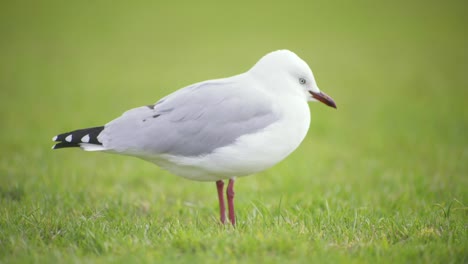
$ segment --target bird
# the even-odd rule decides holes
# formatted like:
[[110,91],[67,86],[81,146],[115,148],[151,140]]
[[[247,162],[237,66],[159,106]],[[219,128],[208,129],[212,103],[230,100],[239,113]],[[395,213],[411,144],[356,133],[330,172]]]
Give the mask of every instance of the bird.
[[217,190],[219,204],[220,222],[226,224],[226,210],[224,196],[224,185],[227,180],[226,192],[228,211],[228,221],[235,227],[236,221],[234,206],[234,185],[236,178],[259,173],[273,166],[284,159],[298,147],[307,134],[311,120],[308,102],[321,102],[330,107],[337,108],[333,99],[319,89],[311,69],[306,62],[293,52],[288,50],[276,50],[265,55],[246,72],[230,77],[199,82],[180,89],[164,97],[155,103],[131,109],[125,112],[119,117],[102,126],[75,130],[54,136],[53,141],[57,142],[51,149],[78,147],[86,151],[99,151],[136,157],[151,162],[173,174],[195,181],[215,182]]

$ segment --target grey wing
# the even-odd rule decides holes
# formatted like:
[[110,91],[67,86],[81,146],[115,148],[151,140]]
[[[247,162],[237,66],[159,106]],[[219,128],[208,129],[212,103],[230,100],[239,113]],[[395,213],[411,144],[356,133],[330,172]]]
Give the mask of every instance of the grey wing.
[[280,117],[273,110],[274,105],[263,97],[254,89],[233,83],[209,81],[184,88],[162,99],[154,105],[139,107],[126,112],[122,116],[107,124],[100,138],[105,148],[111,151],[142,156],[164,154],[187,156],[195,156],[207,154],[218,148],[231,144],[242,135],[253,133],[262,129],[275,122]]

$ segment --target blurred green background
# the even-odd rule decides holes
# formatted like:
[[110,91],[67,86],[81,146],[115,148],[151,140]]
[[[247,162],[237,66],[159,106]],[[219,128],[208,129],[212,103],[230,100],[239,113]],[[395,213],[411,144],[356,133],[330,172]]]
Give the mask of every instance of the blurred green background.
[[[217,206],[214,184],[191,182],[172,176],[148,163],[136,159],[75,150],[51,151],[51,137],[58,133],[79,128],[102,125],[130,108],[152,103],[172,91],[198,81],[229,76],[248,70],[260,57],[273,50],[289,48],[309,63],[322,90],[334,98],[338,106],[337,111],[319,104],[311,104],[312,122],[309,134],[299,149],[284,162],[258,176],[238,179],[237,190],[240,229],[249,237],[248,229],[242,229],[242,224],[255,226],[260,221],[249,213],[261,204],[273,217],[279,204],[293,215],[296,207],[312,215],[312,221],[331,207],[336,209],[336,227],[344,226],[341,220],[360,211],[372,222],[382,218],[399,219],[401,225],[418,226],[412,221],[421,221],[424,228],[413,230],[415,235],[431,230],[427,239],[434,241],[433,247],[423,247],[427,241],[413,240],[414,252],[393,255],[403,261],[422,259],[440,261],[451,258],[461,262],[467,259],[466,216],[468,177],[468,48],[468,5],[466,1],[357,1],[259,1],[231,2],[207,1],[162,3],[158,1],[4,1],[0,4],[0,186],[2,212],[0,250],[7,262],[23,254],[41,260],[45,249],[60,252],[64,247],[74,254],[87,256],[121,254],[126,250],[109,241],[107,250],[89,251],[74,236],[49,241],[21,215],[39,211],[44,220],[58,218],[72,220],[88,211],[115,208],[116,216],[106,212],[104,219],[139,219],[139,208],[148,213],[147,217],[161,226],[173,221],[189,226],[193,218],[214,226]],[[348,245],[340,234],[329,236],[311,228],[308,234],[325,243],[324,261],[335,245]],[[392,252],[367,255],[338,246],[336,254],[365,261],[375,260]],[[452,207],[456,208],[447,229],[441,229],[437,218]],[[348,241],[369,241],[368,247],[373,248],[374,236],[354,236]],[[182,246],[169,238],[163,238],[169,251]],[[282,253],[285,261],[298,256],[287,251]],[[309,242],[303,240],[304,252],[301,256],[306,259]],[[403,238],[396,236],[387,239],[396,244]],[[216,241],[230,240],[218,234]],[[256,253],[268,253],[270,249],[260,249]],[[140,250],[156,251],[141,245]],[[237,254],[235,249],[224,254]]]

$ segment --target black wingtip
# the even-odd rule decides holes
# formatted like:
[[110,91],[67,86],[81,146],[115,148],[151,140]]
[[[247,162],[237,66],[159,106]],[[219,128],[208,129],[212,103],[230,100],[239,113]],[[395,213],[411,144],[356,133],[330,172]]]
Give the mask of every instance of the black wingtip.
[[59,142],[52,147],[52,149],[56,149],[72,147],[80,147],[80,143],[85,143],[98,145],[102,145],[98,138],[99,134],[104,130],[104,125],[99,127],[94,127],[90,128],[82,129],[60,134],[52,138],[52,141]]
[[77,143],[63,142],[61,142],[56,144],[51,148],[53,149],[57,149],[73,147],[79,147],[79,144]]

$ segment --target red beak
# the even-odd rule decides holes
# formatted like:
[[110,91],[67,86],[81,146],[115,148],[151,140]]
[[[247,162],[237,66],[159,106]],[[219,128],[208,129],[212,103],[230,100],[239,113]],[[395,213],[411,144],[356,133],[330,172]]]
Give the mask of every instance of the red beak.
[[317,93],[310,91],[309,92],[312,96],[312,97],[321,102],[327,105],[336,109],[337,108],[335,103],[333,99],[324,93],[322,92]]

